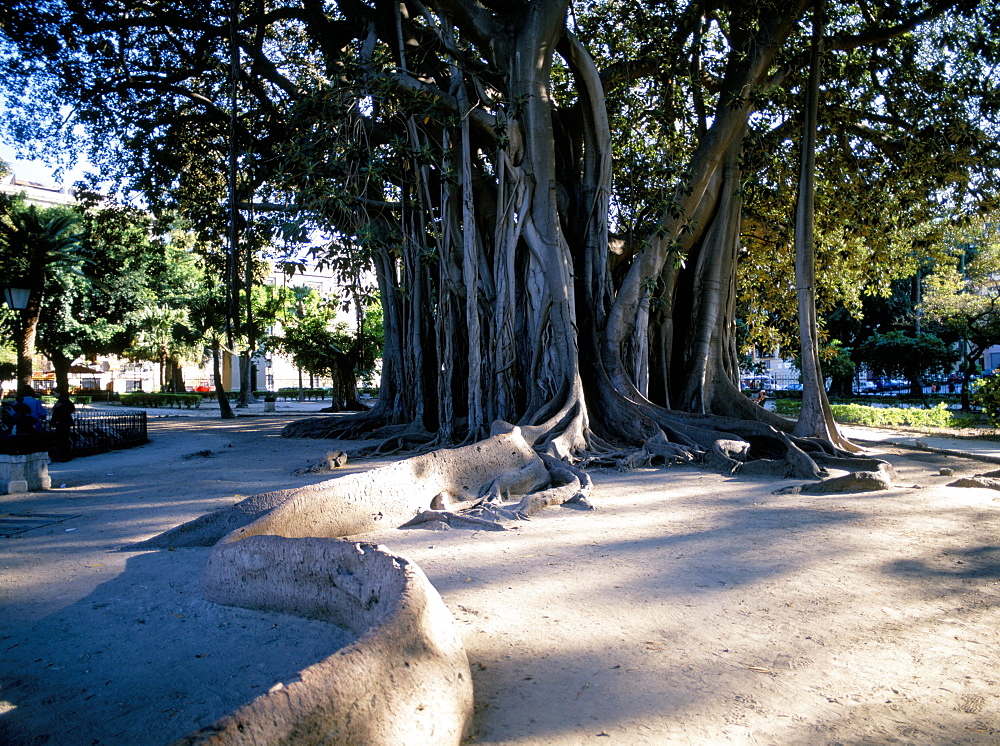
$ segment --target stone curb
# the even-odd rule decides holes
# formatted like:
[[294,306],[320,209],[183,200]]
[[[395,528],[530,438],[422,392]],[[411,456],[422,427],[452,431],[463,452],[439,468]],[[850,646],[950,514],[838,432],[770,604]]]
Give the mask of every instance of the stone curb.
[[930,452],[945,455],[968,458],[994,464],[1000,464],[1000,457],[984,454],[978,454],[974,452],[930,446],[918,439],[916,439],[914,447]]
[[929,445],[917,437],[911,442],[900,442],[892,439],[880,440],[868,440],[856,437],[851,440],[875,446],[887,443],[899,448],[906,448],[944,455],[967,458],[993,464],[1000,464],[1000,456],[982,454],[967,450],[943,448]]

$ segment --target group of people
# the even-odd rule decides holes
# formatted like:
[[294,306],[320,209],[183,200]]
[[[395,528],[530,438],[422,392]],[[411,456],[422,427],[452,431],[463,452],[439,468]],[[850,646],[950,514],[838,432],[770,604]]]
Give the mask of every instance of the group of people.
[[50,423],[51,429],[60,434],[68,433],[73,421],[75,406],[67,392],[57,392],[57,398],[50,411],[47,410],[32,388],[28,386],[20,386],[14,401],[5,401],[0,412],[0,427],[6,436],[22,436],[34,433],[46,432],[46,421]]

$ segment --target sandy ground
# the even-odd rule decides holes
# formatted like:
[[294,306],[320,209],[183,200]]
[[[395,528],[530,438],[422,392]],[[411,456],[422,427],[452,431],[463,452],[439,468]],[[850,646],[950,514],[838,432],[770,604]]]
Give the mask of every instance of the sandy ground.
[[[506,532],[391,530],[365,536],[417,561],[442,595],[463,631],[477,689],[473,742],[487,744],[993,744],[1000,743],[1000,492],[948,487],[937,469],[947,464],[960,476],[996,468],[973,460],[888,448],[883,451],[910,487],[872,494],[819,497],[771,494],[792,481],[770,482],[728,478],[686,467],[595,474],[594,512],[555,508]],[[349,641],[344,632],[323,623],[208,604],[198,596],[198,576],[208,550],[122,552],[121,548],[253,493],[314,482],[328,477],[291,475],[336,444],[278,438],[283,417],[246,417],[233,421],[188,417],[151,420],[149,446],[52,465],[53,492],[0,497],[0,512],[44,514],[56,521],[0,539],[0,744],[164,744],[208,723]],[[0,521],[11,532],[16,517]]]

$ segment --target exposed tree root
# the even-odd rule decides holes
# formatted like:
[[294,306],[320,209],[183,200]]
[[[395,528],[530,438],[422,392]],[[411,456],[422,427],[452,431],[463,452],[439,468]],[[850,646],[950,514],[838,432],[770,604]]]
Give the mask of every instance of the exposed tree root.
[[[551,403],[530,422],[519,425],[523,439],[539,453],[549,457],[546,474],[553,472],[552,463],[578,463],[581,470],[594,467],[628,470],[644,466],[698,463],[725,474],[761,477],[821,480],[829,476],[828,468],[879,473],[882,461],[860,458],[822,438],[795,437],[769,420],[685,413],[658,407],[639,397],[639,402],[620,396],[622,413],[631,408],[635,420],[626,430],[634,435],[646,431],[645,439],[639,443],[614,445],[590,431],[586,408],[581,405],[581,393],[571,387],[565,391],[562,407]],[[537,474],[506,474],[481,495],[449,494],[431,508],[456,515],[471,515],[473,509],[489,520],[519,520],[538,509],[535,505],[562,503],[575,497],[573,481],[551,480],[554,486],[534,485],[529,489],[517,484],[521,480],[533,481]],[[389,425],[367,413],[356,418],[313,418],[292,423],[282,430],[283,437],[345,437],[363,432],[378,442],[350,452],[350,457],[358,457],[427,452],[444,445],[437,436],[414,424]],[[499,421],[494,423],[493,434],[508,432],[515,426]],[[536,494],[512,504],[510,494]],[[428,513],[426,520],[441,523],[441,517]],[[469,499],[480,501],[463,510],[459,503],[469,504]],[[602,433],[608,425],[602,421]]]
[[[591,484],[589,476],[574,466],[535,451],[520,434],[520,429],[509,425],[509,432],[500,432],[482,441],[456,449],[443,449],[372,469],[305,487],[257,495],[173,529],[129,549],[189,546],[210,546],[219,541],[231,542],[254,535],[303,536],[340,538],[363,533],[385,526],[411,525],[424,521],[497,530],[498,518],[523,519],[545,506],[569,502],[576,507],[585,507]],[[505,504],[512,496],[517,500],[513,505]],[[466,506],[480,510],[462,510]]]
[[[502,522],[525,520],[546,507],[557,505],[566,505],[582,509],[594,509],[588,499],[592,486],[592,479],[584,470],[544,453],[539,455],[539,461],[525,466],[517,471],[499,477],[485,487],[483,497],[474,501],[450,502],[450,495],[442,494],[436,497],[432,507],[447,505],[450,509],[425,510],[402,527],[410,527],[425,523],[430,528],[441,528],[440,523],[453,527],[493,530],[506,530]],[[512,502],[508,499],[513,495],[523,495],[519,501]],[[462,504],[472,502],[471,506],[463,509]],[[538,488],[549,485],[545,490]]]
[[337,439],[352,440],[372,437],[374,432],[391,424],[388,417],[370,411],[341,417],[313,417],[294,421],[286,425],[281,432],[282,437],[294,437],[312,439]]
[[983,488],[996,490],[1000,490],[1000,479],[995,477],[1000,476],[1000,472],[990,472],[992,473],[957,479],[947,485],[954,487],[979,488]]
[[296,475],[313,474],[321,474],[330,473],[346,465],[348,461],[348,455],[342,451],[338,450],[328,452],[320,459],[305,467],[296,470],[292,473]]
[[435,510],[431,509],[423,511],[412,519],[401,525],[400,528],[411,528],[421,525],[441,523],[451,527],[474,528],[472,529],[502,531],[506,528],[497,522],[469,515],[461,514],[446,510]]
[[797,494],[818,495],[880,491],[892,489],[898,485],[894,483],[897,477],[894,468],[888,463],[872,459],[877,465],[878,469],[866,471],[855,471],[845,475],[826,479],[818,483],[788,487],[777,490],[773,494]]

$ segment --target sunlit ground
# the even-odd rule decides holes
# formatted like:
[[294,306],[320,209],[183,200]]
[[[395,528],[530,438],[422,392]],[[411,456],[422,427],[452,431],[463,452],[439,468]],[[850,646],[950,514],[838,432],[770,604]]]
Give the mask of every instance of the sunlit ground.
[[[390,530],[358,538],[378,541],[418,562],[452,610],[465,640],[476,686],[475,742],[532,744],[813,743],[994,743],[998,742],[1000,552],[995,491],[947,488],[935,464],[897,457],[903,483],[926,486],[858,496],[771,495],[774,483],[726,478],[687,467],[595,475],[594,512],[554,508],[508,532]],[[49,743],[81,743],[80,734],[104,743],[145,743],[151,719],[168,723],[174,738],[234,705],[230,689],[242,687],[235,700],[256,695],[342,642],[336,630],[310,631],[316,623],[212,607],[196,595],[203,550],[134,554],[117,549],[254,493],[319,481],[327,476],[291,476],[337,444],[278,438],[281,421],[156,423],[151,446],[53,466],[53,483],[67,486],[47,494],[3,499],[3,510],[68,511],[81,517],[0,541],[0,635],[6,651],[0,666],[0,725],[51,730]],[[956,477],[984,465],[958,460]],[[134,661],[125,671],[109,666],[102,659]],[[182,458],[208,448],[210,458]]]

